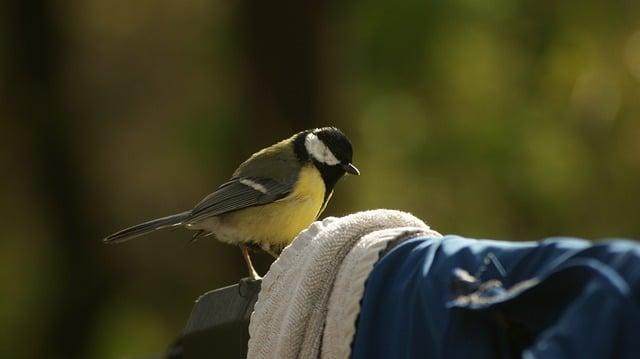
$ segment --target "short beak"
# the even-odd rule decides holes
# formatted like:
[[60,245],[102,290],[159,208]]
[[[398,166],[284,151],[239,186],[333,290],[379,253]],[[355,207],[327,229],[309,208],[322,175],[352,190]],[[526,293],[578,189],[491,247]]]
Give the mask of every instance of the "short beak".
[[360,175],[360,172],[353,164],[349,163],[347,164],[342,164],[342,168],[348,173],[354,175]]

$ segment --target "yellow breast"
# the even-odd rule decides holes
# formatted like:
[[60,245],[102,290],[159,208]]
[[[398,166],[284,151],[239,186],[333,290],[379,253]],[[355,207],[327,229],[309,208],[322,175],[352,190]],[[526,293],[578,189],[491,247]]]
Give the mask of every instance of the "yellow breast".
[[287,197],[266,205],[248,208],[237,212],[233,212],[220,218],[225,231],[230,236],[229,241],[252,242],[278,247],[283,247],[289,244],[299,233],[313,222],[319,214],[324,200],[325,186],[321,176],[316,167],[310,164],[303,167],[296,185],[293,190]]

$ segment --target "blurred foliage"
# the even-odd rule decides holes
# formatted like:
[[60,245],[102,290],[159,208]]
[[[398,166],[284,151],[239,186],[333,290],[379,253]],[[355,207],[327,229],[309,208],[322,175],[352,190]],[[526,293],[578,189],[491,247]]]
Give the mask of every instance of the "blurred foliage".
[[[121,246],[103,246],[99,239],[121,227],[189,208],[227,178],[240,161],[256,150],[307,127],[334,124],[344,129],[354,142],[356,163],[364,175],[342,180],[325,215],[339,215],[358,210],[382,207],[411,211],[440,232],[512,240],[532,240],[559,234],[591,238],[640,236],[640,3],[631,1],[402,1],[362,0],[349,3],[328,2],[314,5],[247,1],[104,1],[64,2],[25,0],[13,3],[1,17],[0,47],[0,163],[2,167],[0,213],[5,219],[0,230],[0,358],[141,358],[162,352],[181,331],[195,298],[205,291],[235,282],[245,272],[238,249],[205,239],[188,246],[189,233],[165,232]],[[261,272],[268,270],[269,258],[258,254]]]

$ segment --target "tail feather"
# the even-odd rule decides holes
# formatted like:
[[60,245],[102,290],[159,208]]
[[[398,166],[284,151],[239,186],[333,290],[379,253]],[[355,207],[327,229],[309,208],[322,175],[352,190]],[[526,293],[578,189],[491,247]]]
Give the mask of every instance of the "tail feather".
[[190,211],[184,212],[156,219],[146,222],[124,229],[105,238],[103,241],[107,244],[124,242],[139,236],[161,229],[170,228],[179,225],[189,216]]

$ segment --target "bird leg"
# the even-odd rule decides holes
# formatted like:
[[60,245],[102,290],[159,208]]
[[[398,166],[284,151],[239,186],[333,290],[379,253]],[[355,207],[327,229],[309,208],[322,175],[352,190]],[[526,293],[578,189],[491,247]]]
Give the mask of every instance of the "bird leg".
[[244,244],[239,244],[240,248],[242,252],[243,257],[247,266],[248,272],[249,270],[249,277],[253,280],[258,280],[262,278],[258,275],[258,274],[253,267],[249,254],[247,246]]

